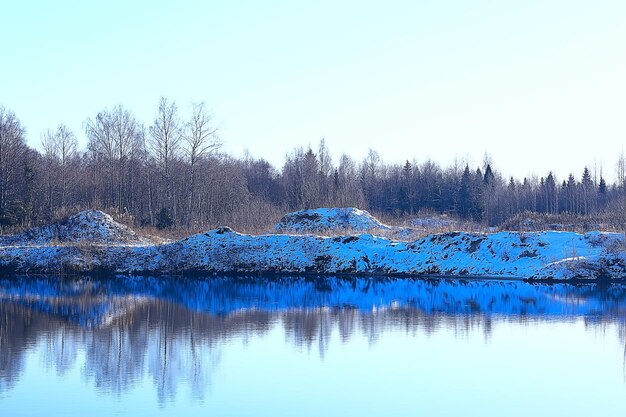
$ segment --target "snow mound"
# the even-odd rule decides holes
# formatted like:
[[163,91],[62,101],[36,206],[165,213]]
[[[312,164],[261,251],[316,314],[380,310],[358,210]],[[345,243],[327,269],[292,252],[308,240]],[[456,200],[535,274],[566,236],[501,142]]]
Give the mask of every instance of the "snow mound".
[[[307,233],[252,235],[238,233],[227,227],[223,227],[165,244],[100,244],[96,251],[89,245],[55,244],[19,244],[0,246],[0,272],[35,273],[54,273],[175,274],[272,274],[367,275],[454,276],[461,277],[482,276],[540,280],[595,280],[624,279],[626,275],[626,258],[623,235],[615,233],[535,232],[502,232],[486,234],[451,232],[427,235],[417,240],[404,242],[368,233],[348,235],[323,236]],[[32,230],[30,240],[72,239],[58,224],[53,231],[51,227],[38,229],[36,236]],[[93,233],[87,234],[84,228],[81,233],[93,237]],[[115,237],[108,242],[119,240]]]
[[285,215],[275,226],[276,231],[282,231],[308,233],[332,230],[337,230],[341,231],[350,230],[358,231],[362,232],[372,230],[389,230],[390,227],[382,223],[366,211],[355,208],[319,208],[315,209],[302,210]]
[[146,243],[144,239],[140,238],[135,232],[128,227],[113,220],[111,216],[101,211],[95,210],[86,210],[73,215],[57,223],[31,229],[23,233],[3,238],[1,243],[5,245],[33,245],[70,244],[82,242],[105,244],[133,244]]

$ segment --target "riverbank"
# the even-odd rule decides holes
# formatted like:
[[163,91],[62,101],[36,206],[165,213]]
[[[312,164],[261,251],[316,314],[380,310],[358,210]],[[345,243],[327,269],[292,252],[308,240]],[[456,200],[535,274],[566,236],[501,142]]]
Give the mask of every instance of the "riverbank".
[[97,210],[80,213],[59,224],[51,225],[0,240],[0,267],[5,273],[84,274],[94,273],[172,275],[183,274],[287,274],[411,276],[440,275],[461,277],[480,276],[542,280],[616,280],[626,276],[623,234],[594,232],[583,234],[571,232],[501,232],[484,234],[461,232],[437,233],[409,242],[378,236],[374,232],[321,237],[315,234],[274,234],[250,235],[238,233],[227,227],[220,228],[172,242],[157,244],[140,237],[125,226],[115,223],[111,217]]

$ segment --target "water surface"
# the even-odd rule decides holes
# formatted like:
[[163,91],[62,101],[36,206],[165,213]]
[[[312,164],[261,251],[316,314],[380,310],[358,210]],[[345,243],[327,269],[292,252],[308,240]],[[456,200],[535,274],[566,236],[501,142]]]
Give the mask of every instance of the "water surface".
[[6,277],[0,279],[0,415],[127,416],[169,415],[270,416],[427,415],[434,416],[623,415],[626,411],[626,285],[534,285],[515,281],[307,278],[254,279],[213,277],[206,279],[167,278],[63,279],[55,277]]

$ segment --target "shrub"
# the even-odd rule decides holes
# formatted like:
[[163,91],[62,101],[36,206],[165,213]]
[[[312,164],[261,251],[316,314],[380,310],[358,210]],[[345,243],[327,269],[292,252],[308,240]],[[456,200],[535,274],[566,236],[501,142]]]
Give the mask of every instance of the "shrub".
[[156,216],[156,227],[160,230],[170,228],[173,226],[173,220],[169,210],[167,208],[163,207],[159,211]]

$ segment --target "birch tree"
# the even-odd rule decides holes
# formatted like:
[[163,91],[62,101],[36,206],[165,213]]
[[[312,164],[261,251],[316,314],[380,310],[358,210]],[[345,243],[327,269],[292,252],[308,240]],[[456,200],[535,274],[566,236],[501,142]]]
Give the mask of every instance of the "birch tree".
[[117,105],[112,111],[104,110],[97,114],[94,120],[88,119],[85,123],[85,130],[88,140],[88,148],[92,156],[97,181],[100,171],[104,180],[99,188],[102,195],[98,195],[98,191],[94,191],[94,201],[101,201],[106,205],[112,205],[120,211],[127,209],[132,203],[133,168],[137,156],[141,151],[142,127],[129,110]]
[[171,168],[174,161],[179,155],[181,143],[183,136],[176,103],[162,96],[159,102],[158,110],[153,123],[149,128],[150,136],[149,146],[155,158],[160,170],[164,184],[164,207],[171,211],[175,221],[176,219],[176,203],[174,199],[173,185]]
[[196,174],[197,166],[199,161],[217,150],[222,145],[219,136],[217,135],[218,129],[212,122],[212,118],[206,110],[204,102],[192,104],[192,111],[190,119],[186,125],[183,137],[185,150],[189,167],[189,173],[187,211],[187,226],[190,227],[194,219],[193,214],[196,195]]
[[13,112],[0,105],[0,213],[4,214],[8,207],[11,199],[15,197],[14,193],[15,191],[14,182],[18,173],[19,167],[20,153],[25,149],[25,130]]

